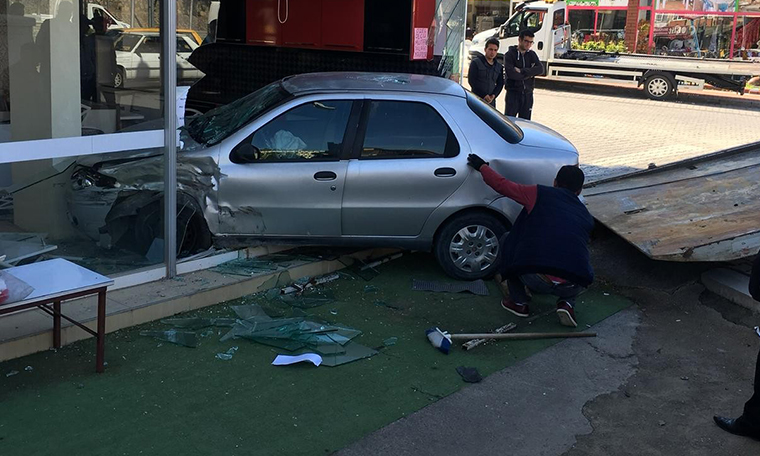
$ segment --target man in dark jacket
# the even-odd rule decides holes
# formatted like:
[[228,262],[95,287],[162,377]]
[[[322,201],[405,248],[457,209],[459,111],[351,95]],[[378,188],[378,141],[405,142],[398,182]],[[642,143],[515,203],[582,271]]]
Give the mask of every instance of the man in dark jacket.
[[[750,437],[760,441],[760,351],[756,363],[754,382],[754,394],[745,404],[743,413],[740,417],[733,419],[718,416],[714,416],[714,420],[719,427],[724,430],[733,434]],[[758,252],[751,271],[749,285],[749,292],[753,299],[760,302],[760,252]],[[755,326],[755,330],[760,337],[760,329]]]
[[585,290],[593,281],[594,276],[587,246],[594,223],[593,218],[579,198],[585,178],[583,172],[577,166],[563,166],[557,174],[553,187],[538,185],[523,185],[507,180],[492,169],[478,155],[470,154],[467,161],[470,166],[481,172],[484,181],[497,192],[514,200],[524,207],[509,233],[502,249],[503,276],[507,278],[509,297],[502,300],[502,307],[520,317],[529,316],[528,298],[525,288],[537,293],[557,296],[557,313],[560,323],[566,326],[576,327],[575,309],[575,297]]
[[496,98],[501,92],[504,85],[504,78],[503,65],[496,60],[499,45],[499,41],[495,38],[490,38],[485,45],[485,55],[474,58],[470,65],[468,73],[468,79],[472,92],[490,104],[495,107],[495,102]]
[[506,86],[507,94],[505,115],[530,120],[532,115],[534,80],[536,76],[543,74],[544,69],[537,54],[530,49],[534,42],[534,33],[528,30],[524,30],[519,33],[517,46],[511,46],[504,56],[504,66],[506,74]]

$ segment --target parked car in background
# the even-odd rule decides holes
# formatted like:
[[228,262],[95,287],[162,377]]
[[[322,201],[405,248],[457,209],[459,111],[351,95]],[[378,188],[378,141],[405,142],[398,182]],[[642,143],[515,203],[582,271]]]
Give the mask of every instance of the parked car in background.
[[[560,166],[578,164],[578,151],[564,137],[539,124],[504,116],[453,81],[433,76],[366,73],[312,73],[285,78],[231,103],[193,118],[181,134],[182,146],[177,159],[177,219],[179,251],[186,256],[214,245],[234,247],[264,242],[367,246],[393,246],[434,252],[443,269],[454,278],[472,280],[494,274],[499,254],[499,238],[508,230],[522,208],[517,203],[494,192],[467,164],[467,154],[476,152],[507,178],[523,183],[551,185]],[[139,153],[83,157],[75,168],[67,198],[71,223],[104,245],[119,245],[144,253],[162,232],[163,154],[158,150]]]
[[[156,86],[160,85],[160,67],[161,40],[158,29],[124,29],[126,30],[110,32],[115,38],[116,59],[118,70],[115,76],[114,88]],[[187,61],[192,52],[198,47],[201,40],[200,36],[193,30],[178,29],[176,38],[177,44],[177,78],[182,84],[191,83],[203,77],[203,73]]]

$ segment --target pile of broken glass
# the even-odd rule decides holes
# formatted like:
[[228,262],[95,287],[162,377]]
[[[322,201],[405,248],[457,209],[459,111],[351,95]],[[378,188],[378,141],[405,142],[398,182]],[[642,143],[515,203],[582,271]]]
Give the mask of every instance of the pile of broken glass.
[[[231,327],[228,333],[221,338],[222,342],[235,338],[243,338],[298,354],[305,353],[319,353],[322,358],[322,365],[336,366],[373,356],[379,352],[351,340],[360,335],[361,331],[348,327],[310,320],[305,316],[296,316],[285,318],[272,318],[257,304],[250,305],[230,306],[239,318],[177,318],[161,320],[163,322],[185,330],[187,336],[195,335],[194,330],[211,326],[224,327]],[[159,336],[152,331],[148,335]],[[191,346],[195,344],[181,344]],[[175,334],[178,330],[172,330]]]

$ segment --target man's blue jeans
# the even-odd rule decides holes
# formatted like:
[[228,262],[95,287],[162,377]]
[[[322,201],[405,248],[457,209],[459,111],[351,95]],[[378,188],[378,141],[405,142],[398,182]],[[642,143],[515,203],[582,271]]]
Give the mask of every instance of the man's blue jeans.
[[518,277],[508,278],[507,281],[510,297],[514,302],[524,304],[528,302],[528,297],[525,291],[525,287],[537,294],[548,294],[556,296],[561,300],[567,301],[571,306],[575,307],[575,298],[585,290],[584,287],[568,282],[557,284],[552,283],[539,274],[526,274]]

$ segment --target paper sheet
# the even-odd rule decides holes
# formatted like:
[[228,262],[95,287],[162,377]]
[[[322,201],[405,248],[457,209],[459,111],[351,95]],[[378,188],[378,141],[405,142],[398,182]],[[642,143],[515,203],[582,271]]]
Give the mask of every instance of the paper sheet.
[[322,362],[322,358],[320,355],[312,353],[308,353],[294,356],[288,355],[278,355],[271,364],[276,366],[283,365],[288,365],[307,361],[313,363],[315,366],[319,366]]

